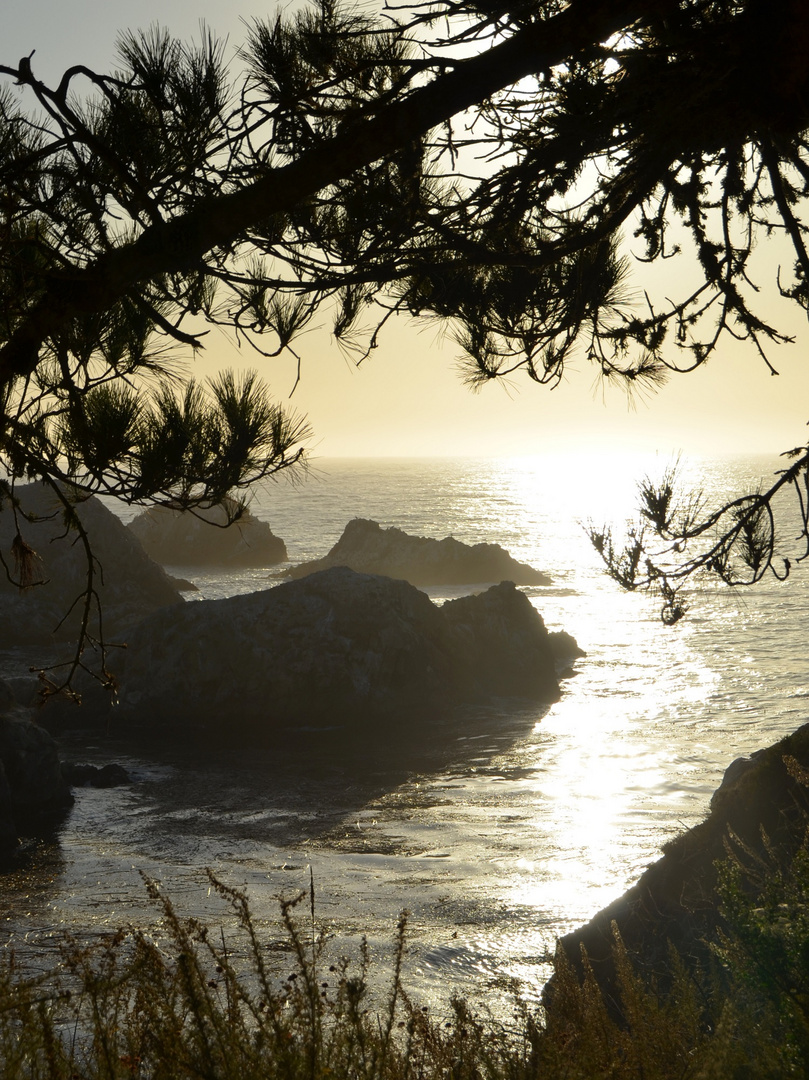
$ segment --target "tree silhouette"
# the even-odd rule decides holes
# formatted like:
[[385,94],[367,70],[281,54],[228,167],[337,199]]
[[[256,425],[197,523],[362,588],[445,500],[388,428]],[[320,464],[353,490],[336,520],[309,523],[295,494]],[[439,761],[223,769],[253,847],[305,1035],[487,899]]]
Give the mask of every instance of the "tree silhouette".
[[[763,315],[762,290],[809,306],[809,254],[806,247],[805,201],[809,184],[809,9],[799,0],[460,0],[392,5],[376,18],[323,0],[292,16],[252,22],[234,75],[220,43],[205,33],[195,46],[173,40],[160,30],[124,33],[119,41],[119,69],[101,75],[81,65],[70,68],[55,88],[36,78],[36,54],[0,69],[0,394],[4,411],[0,461],[12,482],[32,475],[83,493],[104,492],[132,502],[206,503],[299,460],[300,423],[271,404],[256,377],[223,376],[207,389],[183,382],[172,368],[173,348],[203,348],[206,324],[227,327],[259,360],[289,350],[317,312],[329,311],[334,334],[358,359],[367,356],[398,312],[448,323],[466,356],[466,376],[473,387],[522,371],[533,381],[553,386],[575,352],[590,359],[605,378],[654,385],[707,362],[722,339],[747,340],[775,372],[772,350],[789,337]],[[692,567],[726,573],[732,553],[746,548],[756,575],[773,566],[768,494],[743,507],[723,533],[731,547],[721,546]],[[689,271],[661,299],[632,285],[633,262],[685,261]],[[631,585],[645,578],[676,594],[678,577],[641,555],[630,582],[604,534],[600,545],[612,571]],[[766,281],[753,253],[770,236],[786,251],[786,265]],[[797,450],[779,482],[805,492],[809,449]],[[705,537],[729,518],[716,517],[704,532],[661,530],[672,549]]]

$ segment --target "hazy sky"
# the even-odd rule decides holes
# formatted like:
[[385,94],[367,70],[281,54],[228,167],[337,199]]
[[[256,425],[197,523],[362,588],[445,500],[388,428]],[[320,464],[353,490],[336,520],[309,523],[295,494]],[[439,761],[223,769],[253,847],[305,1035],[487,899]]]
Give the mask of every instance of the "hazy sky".
[[[797,345],[774,351],[771,357],[782,374],[775,379],[749,349],[730,343],[701,372],[673,378],[661,391],[630,406],[620,388],[603,392],[583,358],[562,385],[551,393],[518,377],[510,386],[491,385],[475,396],[463,387],[454,368],[459,349],[450,341],[442,341],[434,324],[422,326],[402,322],[391,328],[377,352],[356,371],[330,339],[325,315],[322,328],[298,340],[303,356],[302,380],[291,403],[309,418],[314,429],[313,450],[318,456],[385,455],[517,455],[590,448],[695,453],[715,451],[775,452],[806,442],[809,413],[809,328],[799,313],[789,315],[789,330],[798,336]],[[80,62],[102,71],[112,65],[117,32],[158,22],[185,38],[196,36],[201,19],[230,42],[231,53],[244,37],[240,21],[275,10],[254,0],[231,0],[227,6],[208,0],[4,0],[0,9],[0,63],[12,64],[35,48],[34,67],[38,77],[51,82],[69,65]],[[202,367],[245,362],[233,344],[217,331],[209,336]],[[281,360],[264,362],[262,372],[281,398],[287,396],[294,383],[294,364]],[[635,288],[643,289],[643,267],[639,267]],[[775,258],[767,276],[772,282],[776,271]]]

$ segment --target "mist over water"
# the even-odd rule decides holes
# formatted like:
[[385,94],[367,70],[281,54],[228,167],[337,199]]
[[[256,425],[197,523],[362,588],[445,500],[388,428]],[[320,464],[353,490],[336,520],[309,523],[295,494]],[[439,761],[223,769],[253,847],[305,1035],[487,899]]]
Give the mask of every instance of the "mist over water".
[[[805,639],[809,601],[807,573],[798,569],[787,586],[771,582],[746,591],[716,590],[693,595],[688,617],[672,629],[664,627],[650,598],[621,592],[604,574],[580,523],[621,522],[633,513],[637,481],[670,463],[633,458],[588,457],[482,461],[328,461],[295,487],[281,480],[258,491],[251,509],[285,540],[293,563],[326,554],[351,517],[365,517],[421,535],[500,543],[515,557],[551,574],[553,585],[525,589],[550,629],[567,629],[588,653],[550,710],[469,710],[460,727],[426,742],[380,731],[377,743],[354,744],[337,732],[314,732],[269,752],[208,760],[196,753],[158,756],[100,741],[88,756],[122,761],[140,781],[130,788],[78,791],[76,807],[57,838],[33,853],[30,868],[4,881],[6,941],[44,966],[52,960],[61,929],[93,935],[125,922],[153,922],[139,872],[158,878],[182,912],[226,923],[222,904],[208,893],[203,869],[210,866],[226,883],[246,887],[269,942],[278,941],[277,898],[308,887],[310,866],[315,880],[318,920],[331,934],[333,955],[352,952],[365,933],[373,952],[385,957],[400,909],[411,911],[406,986],[439,1009],[453,992],[483,998],[497,1009],[506,978],[518,978],[526,999],[538,998],[556,938],[620,895],[657,856],[663,842],[701,819],[726,766],[805,723],[809,691]],[[710,496],[739,493],[780,467],[776,459],[683,463],[683,481],[700,483]],[[179,567],[170,570],[196,581],[204,598],[272,587],[280,576],[264,570],[225,576]],[[464,591],[428,589],[437,603]]]

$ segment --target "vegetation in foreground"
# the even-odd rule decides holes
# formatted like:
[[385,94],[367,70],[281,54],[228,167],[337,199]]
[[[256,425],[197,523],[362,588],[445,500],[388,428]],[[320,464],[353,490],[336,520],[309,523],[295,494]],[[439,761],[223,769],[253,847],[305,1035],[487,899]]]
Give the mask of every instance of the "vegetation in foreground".
[[764,860],[752,854],[724,864],[719,892],[725,928],[711,949],[710,971],[672,953],[672,984],[665,993],[641,980],[616,932],[619,996],[606,999],[585,959],[583,981],[565,956],[557,957],[552,1005],[546,1018],[532,1014],[515,996],[517,1026],[508,1026],[474,1015],[463,1000],[453,1000],[450,1018],[434,1019],[408,997],[404,984],[405,916],[399,920],[389,987],[377,1005],[369,1001],[370,964],[365,948],[355,969],[346,962],[324,969],[321,937],[315,930],[313,892],[310,896],[311,930],[295,913],[303,896],[280,906],[294,970],[284,979],[268,968],[266,944],[258,938],[244,894],[211,879],[214,887],[235,911],[246,945],[247,965],[237,964],[223,938],[194,920],[182,920],[152,882],[146,885],[161,907],[166,934],[160,945],[140,930],[123,931],[91,950],[66,941],[59,970],[38,979],[23,978],[10,957],[0,972],[0,1063],[3,1077],[23,1080],[253,1080],[539,1080],[543,1078],[640,1078],[658,1080],[803,1077],[809,1073],[809,831],[795,855],[783,860],[771,849]]

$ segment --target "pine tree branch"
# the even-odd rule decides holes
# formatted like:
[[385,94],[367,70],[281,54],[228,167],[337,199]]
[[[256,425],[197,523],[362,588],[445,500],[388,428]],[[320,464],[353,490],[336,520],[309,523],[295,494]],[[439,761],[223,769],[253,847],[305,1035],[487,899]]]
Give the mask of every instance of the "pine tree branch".
[[162,274],[194,268],[210,250],[231,248],[256,221],[293,210],[318,192],[408,144],[421,135],[524,78],[539,74],[642,20],[661,15],[677,5],[675,0],[575,0],[558,15],[520,29],[508,40],[462,62],[407,97],[349,122],[332,138],[308,150],[296,160],[269,173],[235,192],[200,199],[193,209],[170,220],[149,225],[136,240],[104,254],[88,266],[49,275],[41,295],[0,348],[0,386],[30,374],[36,368],[42,343],[60,332],[77,316],[105,311],[139,285]]

